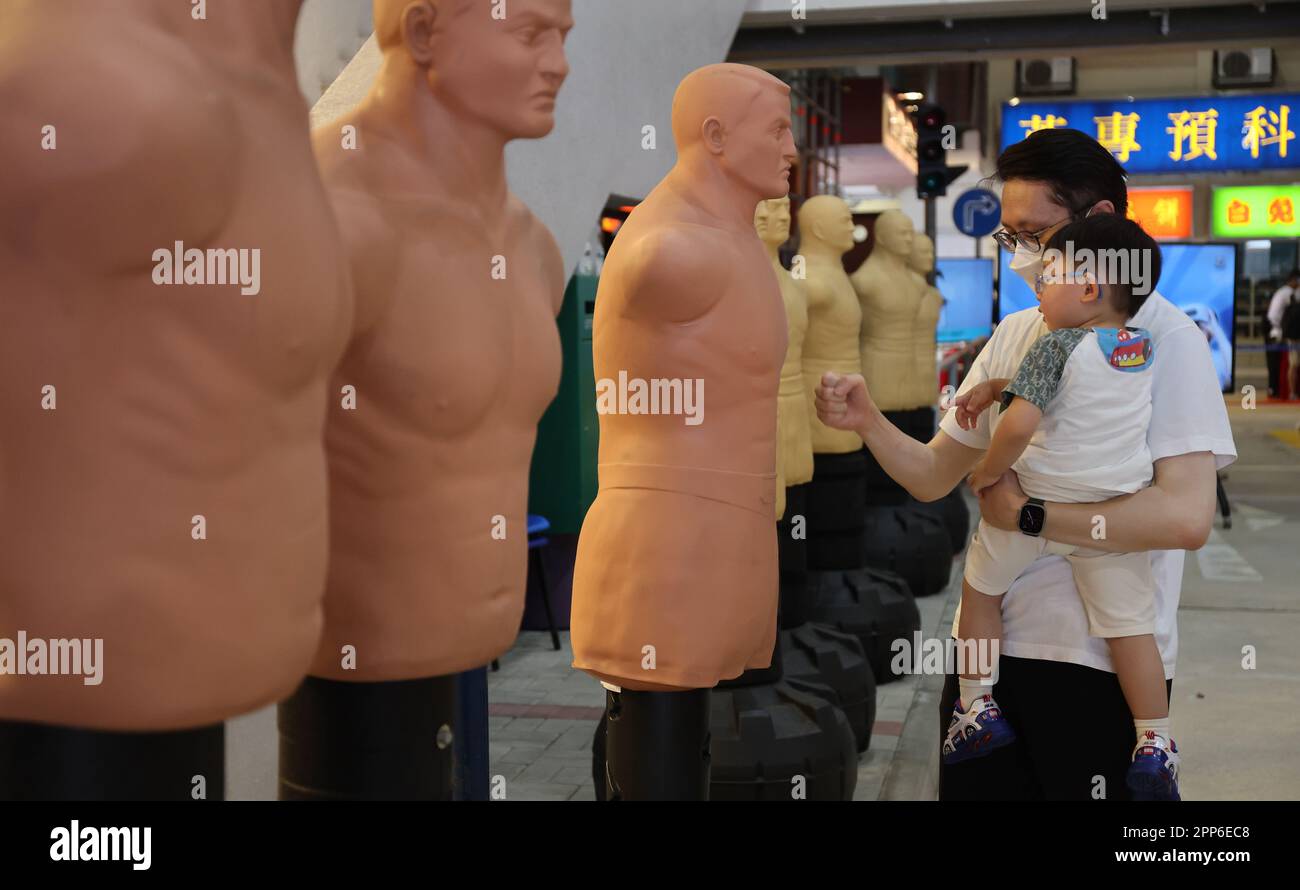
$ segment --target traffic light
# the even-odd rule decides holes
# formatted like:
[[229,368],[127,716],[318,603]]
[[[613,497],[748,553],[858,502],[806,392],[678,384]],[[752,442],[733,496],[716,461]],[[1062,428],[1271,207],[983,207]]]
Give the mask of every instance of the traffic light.
[[[946,114],[938,105],[928,104],[920,107],[915,114],[917,133],[918,170],[917,175],[917,195],[921,198],[941,197],[946,194],[947,186],[968,169],[967,165],[951,166],[947,164],[947,147],[945,143]],[[949,130],[955,139],[955,128]]]

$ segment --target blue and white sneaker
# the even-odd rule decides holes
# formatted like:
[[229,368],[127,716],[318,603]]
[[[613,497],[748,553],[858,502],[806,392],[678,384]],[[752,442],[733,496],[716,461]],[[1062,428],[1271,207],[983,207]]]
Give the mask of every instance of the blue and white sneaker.
[[964,712],[959,699],[954,707],[953,714],[942,749],[943,764],[949,765],[984,756],[1015,741],[1015,733],[990,694],[986,694],[976,699]]
[[1126,780],[1135,800],[1181,801],[1177,780],[1180,761],[1178,750],[1172,739],[1165,739],[1149,729],[1135,747]]

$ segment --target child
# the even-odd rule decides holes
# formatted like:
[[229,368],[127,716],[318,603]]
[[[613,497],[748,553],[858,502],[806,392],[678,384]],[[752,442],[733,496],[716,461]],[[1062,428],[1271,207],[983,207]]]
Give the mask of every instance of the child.
[[[1133,221],[1103,213],[1063,227],[1046,246],[1044,271],[1036,286],[1048,332],[1029,349],[1013,380],[986,383],[1001,395],[1002,411],[988,451],[969,479],[976,494],[1014,467],[1031,502],[1094,503],[1141,489],[1152,480],[1152,463],[1146,440],[1151,413],[1152,344],[1148,332],[1124,325],[1141,307],[1161,273],[1158,245]],[[1169,733],[1168,703],[1163,664],[1153,635],[1154,587],[1148,552],[1114,553],[1060,544],[1038,537],[1034,528],[1009,533],[981,522],[971,542],[965,568],[959,629],[961,639],[995,647],[1002,634],[1001,601],[1012,582],[1043,554],[1060,554],[1069,561],[1089,622],[1091,635],[1107,639],[1114,667],[1135,722],[1137,741],[1126,782],[1139,798],[1178,800],[1178,753]],[[960,693],[943,748],[944,761],[949,764],[984,755],[1015,737],[990,693],[997,666],[986,661],[983,665],[960,664]],[[1121,274],[1106,274],[1105,258],[1122,254],[1129,261]],[[967,403],[966,423],[983,408],[974,399]],[[1104,515],[1094,519],[1097,539],[1104,539]],[[1145,282],[1132,281],[1144,269]]]

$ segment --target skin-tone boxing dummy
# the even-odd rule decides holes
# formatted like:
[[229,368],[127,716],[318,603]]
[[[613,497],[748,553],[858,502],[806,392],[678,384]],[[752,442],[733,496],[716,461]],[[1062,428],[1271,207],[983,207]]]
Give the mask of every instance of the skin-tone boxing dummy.
[[917,388],[914,384],[914,331],[920,304],[920,286],[911,267],[915,233],[908,217],[900,211],[890,210],[881,214],[874,227],[875,243],[871,253],[852,278],[861,306],[861,372],[878,406],[885,411],[909,410],[931,404],[934,397],[916,398]]
[[[300,0],[210,5],[206,18],[193,19],[191,4],[159,0],[71,0],[0,5],[1,205],[0,262],[6,277],[0,314],[0,640],[0,799],[155,799],[223,796],[223,721],[285,697],[305,675],[319,637],[327,541],[324,427],[327,376],[344,350],[351,298],[338,230],[314,165],[291,47]],[[58,677],[52,640],[72,640],[80,657],[62,648]],[[8,649],[26,636],[26,653]]]
[[923,233],[915,233],[909,265],[918,278],[917,286],[921,295],[913,329],[913,368],[908,399],[918,406],[932,406],[937,398],[938,384],[936,360],[937,326],[942,308],[942,297],[938,289],[929,283],[926,276],[935,269],[935,250],[933,241]]
[[697,70],[682,81],[673,100],[672,122],[679,161],[623,225],[603,268],[594,318],[593,351],[595,378],[682,382],[703,398],[696,420],[661,404],[659,414],[604,411],[600,416],[599,491],[581,530],[573,582],[572,636],[575,666],[618,690],[607,693],[607,768],[611,798],[706,798],[709,689],[718,682],[770,664],[776,629],[778,581],[774,510],[778,386],[787,343],[785,310],[771,262],[753,227],[757,202],[787,195],[789,171],[797,157],[790,128],[789,87],[752,66],[720,63]]
[[810,422],[811,412],[802,375],[802,346],[808,324],[807,301],[801,286],[781,264],[778,253],[780,247],[789,239],[791,218],[789,197],[761,201],[755,212],[755,228],[764,245],[777,278],[786,312],[788,335],[788,345],[781,373],[778,403],[778,420],[776,518],[780,519],[785,513],[785,488],[809,482],[813,475],[813,457]]
[[[375,0],[374,19],[384,64],[370,93],[356,109],[313,133],[317,156],[344,234],[356,291],[357,309],[350,347],[333,380],[326,441],[330,464],[331,547],[324,631],[308,681],[281,709],[281,797],[446,797],[451,753],[444,727],[453,732],[455,674],[484,665],[510,647],[517,634],[524,604],[527,549],[526,514],[529,466],[538,421],[557,390],[562,361],[554,319],[562,302],[565,275],[553,236],[508,189],[503,151],[511,140],[541,138],[553,129],[555,100],[568,72],[563,42],[572,24],[569,0],[513,0],[504,19],[493,18],[491,4],[462,0]],[[332,752],[335,772],[314,771],[324,746],[343,745],[333,728],[355,726],[363,717],[371,736]],[[355,387],[354,408],[339,398]]]
[[[810,198],[799,209],[800,255],[805,261],[806,279],[801,283],[807,298],[808,325],[802,352],[802,368],[806,397],[810,405],[824,373],[847,367],[859,367],[861,311],[853,286],[842,265],[842,256],[854,246],[852,213],[846,202],[835,196],[824,195]],[[817,454],[843,454],[861,450],[863,441],[854,432],[826,427],[810,409],[812,449]]]

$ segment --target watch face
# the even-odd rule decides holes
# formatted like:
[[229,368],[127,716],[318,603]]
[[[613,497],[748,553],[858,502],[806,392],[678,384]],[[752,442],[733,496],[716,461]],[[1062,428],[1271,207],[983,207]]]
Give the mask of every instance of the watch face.
[[1040,504],[1027,503],[1022,507],[1019,520],[1020,530],[1027,535],[1036,536],[1041,535],[1045,522],[1045,507]]

